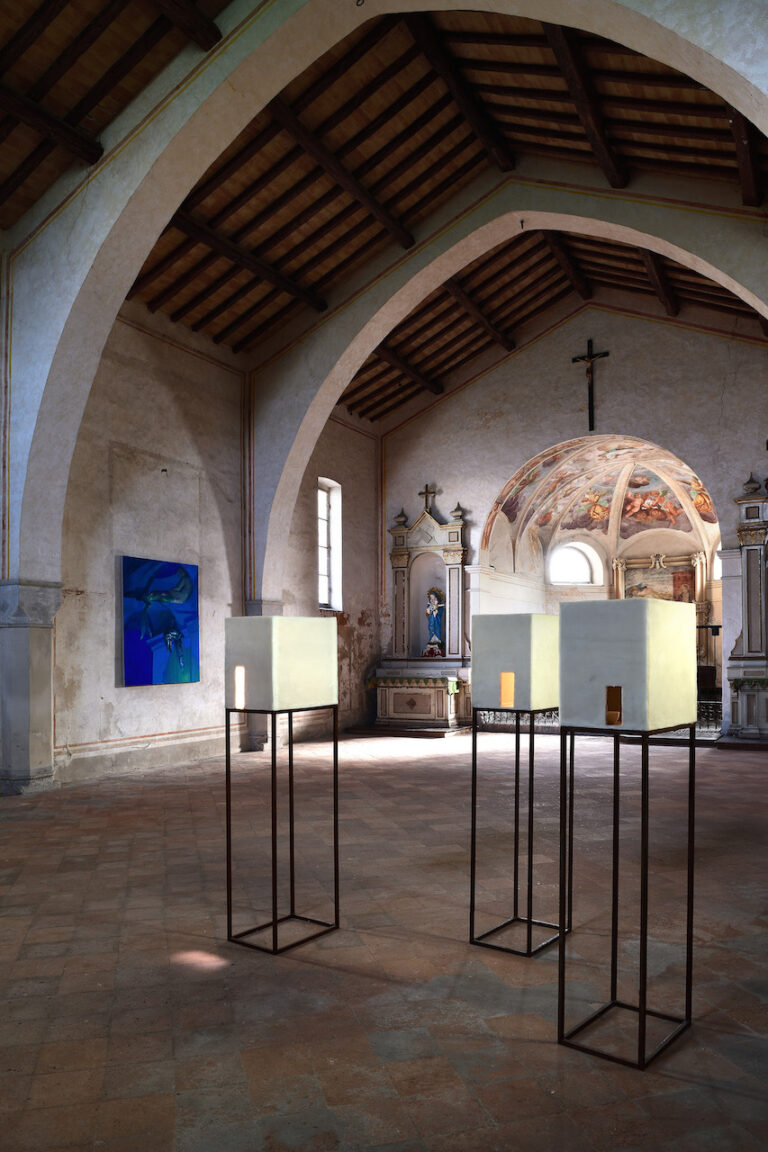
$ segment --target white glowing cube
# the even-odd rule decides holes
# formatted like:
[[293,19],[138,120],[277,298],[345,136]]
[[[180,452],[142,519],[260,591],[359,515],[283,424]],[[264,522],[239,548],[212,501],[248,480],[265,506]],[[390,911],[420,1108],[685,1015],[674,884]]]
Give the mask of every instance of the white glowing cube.
[[506,614],[502,615],[475,615],[472,619],[472,677],[471,690],[473,707],[494,710],[514,710],[527,711],[558,708],[559,695],[559,621],[557,616],[541,614]]
[[326,706],[338,703],[337,623],[335,618],[273,617],[233,617],[225,620],[225,700],[227,708],[278,711]]
[[561,604],[561,651],[560,720],[561,726],[650,731],[695,723],[697,714],[696,625],[695,605],[647,598],[596,602]]

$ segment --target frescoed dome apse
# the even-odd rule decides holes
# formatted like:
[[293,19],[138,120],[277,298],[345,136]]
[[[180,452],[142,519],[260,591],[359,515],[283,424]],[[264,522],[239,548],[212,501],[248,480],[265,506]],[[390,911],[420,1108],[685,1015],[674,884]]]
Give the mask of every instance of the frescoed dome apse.
[[[660,550],[672,555],[704,550],[709,558],[719,538],[718,520],[710,497],[699,477],[678,458],[657,446],[633,437],[597,435],[575,439],[556,445],[533,458],[511,478],[496,503],[496,523],[488,525],[487,534],[491,547],[503,537],[514,545],[515,569],[541,571],[545,554],[554,544],[573,539],[590,540],[606,557]],[[648,533],[664,533],[652,542],[648,537],[648,550],[642,547]]]

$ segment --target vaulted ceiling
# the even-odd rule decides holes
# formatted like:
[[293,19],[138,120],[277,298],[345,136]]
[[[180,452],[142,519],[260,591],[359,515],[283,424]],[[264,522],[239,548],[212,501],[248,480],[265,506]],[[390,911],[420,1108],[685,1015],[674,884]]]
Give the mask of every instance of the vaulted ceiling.
[[[546,156],[592,164],[597,178],[616,190],[629,187],[635,174],[646,170],[722,182],[725,203],[737,191],[745,205],[761,207],[768,161],[768,140],[720,97],[674,69],[600,37],[531,20],[474,12],[393,15],[370,21],[307,69],[262,111],[224,152],[175,212],[130,293],[148,307],[239,351],[247,351],[296,318],[322,312],[351,272],[390,244],[409,249],[417,229],[455,192],[490,166],[509,173],[519,155]],[[221,37],[214,18],[226,5],[215,0],[20,0],[0,6],[0,226],[9,227],[73,164],[94,164],[102,153],[98,135],[188,42],[207,52]],[[569,295],[585,300],[612,286],[655,301],[671,317],[693,306],[749,321],[756,335],[768,333],[761,317],[727,290],[653,252],[573,234],[538,232],[523,235],[480,258],[432,295],[370,357],[342,398],[352,413],[376,421],[417,395],[442,391],[444,377],[494,345],[509,351],[518,328]]]

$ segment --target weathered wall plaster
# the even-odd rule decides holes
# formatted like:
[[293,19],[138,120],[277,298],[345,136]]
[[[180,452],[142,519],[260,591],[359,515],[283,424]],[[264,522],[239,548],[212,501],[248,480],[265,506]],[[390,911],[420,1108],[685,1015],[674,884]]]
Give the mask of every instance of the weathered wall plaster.
[[[372,693],[365,685],[376,667],[379,655],[377,581],[378,561],[378,459],[377,440],[370,434],[346,426],[332,418],[322,433],[302,479],[298,498],[291,521],[286,560],[283,611],[285,615],[317,616],[317,481],[320,476],[336,481],[342,487],[342,528],[343,546],[342,609],[337,615],[339,631],[339,721],[342,728],[371,720],[374,707]],[[305,732],[313,727],[304,725]]]
[[[81,778],[125,764],[138,767],[147,756],[155,764],[181,756],[189,760],[221,750],[223,741],[224,617],[242,614],[242,495],[241,490],[243,375],[235,370],[118,320],[105,349],[78,439],[68,486],[63,538],[63,601],[55,621],[55,765],[58,780]],[[199,565],[201,680],[194,684],[121,688],[121,654],[116,595],[118,559],[123,553]]]

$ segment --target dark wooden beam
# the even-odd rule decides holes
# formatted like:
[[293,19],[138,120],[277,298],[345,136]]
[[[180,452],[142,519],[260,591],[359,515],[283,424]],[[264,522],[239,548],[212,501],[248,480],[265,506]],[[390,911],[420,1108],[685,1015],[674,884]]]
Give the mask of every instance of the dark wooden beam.
[[612,187],[624,188],[628,181],[628,173],[624,165],[615,155],[605,136],[600,109],[591,89],[588,72],[580,58],[575,37],[571,32],[558,25],[544,24],[544,30],[563,76],[595,157]]
[[[463,180],[479,165],[486,166],[488,162],[486,152],[478,146],[474,136],[469,136],[466,140],[461,141],[442,158],[438,158],[422,175],[424,179],[431,178],[442,170],[447,170],[448,174],[446,178],[411,204],[404,213],[407,219],[415,218],[423,214],[433,204],[460,187]],[[463,152],[473,146],[477,149],[464,164],[453,169],[448,166]],[[410,195],[419,186],[417,177],[406,186],[398,191],[393,199],[397,199],[406,194]]]
[[184,33],[186,37],[203,50],[208,51],[221,40],[222,35],[217,25],[211,20],[200,12],[191,0],[151,0],[152,4],[178,28]]
[[462,75],[456,62],[446,49],[435,27],[427,15],[412,13],[403,18],[416,44],[446,85],[460,110],[484,148],[501,171],[511,171],[515,165],[515,159],[503,135],[489,116]]
[[654,252],[644,249],[638,249],[640,256],[653,289],[668,315],[675,316],[679,313],[680,306],[679,301],[667,278],[661,258]]
[[757,130],[736,108],[729,107],[729,124],[735,146],[741,186],[743,205],[759,207],[763,197],[762,193]]
[[[64,118],[68,125],[77,125],[122,79],[130,71],[145,57],[172,27],[165,17],[160,17],[142,35],[104,74],[99,82],[92,88]],[[9,198],[49,156],[56,146],[55,142],[45,138],[5,180],[0,187],[0,204]]]
[[572,258],[565,242],[557,232],[543,231],[542,235],[550,251],[555,258],[576,292],[584,300],[590,299],[592,295],[591,287]]
[[[127,6],[130,0],[111,0],[80,32],[56,57],[50,65],[25,92],[26,98],[38,105],[47,94],[108,29],[111,24]],[[0,124],[0,144],[6,139],[18,121],[15,116],[7,116]],[[71,123],[78,123],[65,115],[64,119]]]
[[768,337],[768,318],[759,313],[755,312],[755,315],[759,323],[762,332],[764,336]]
[[450,166],[453,159],[469,146],[478,147],[476,139],[468,129],[462,117],[457,115],[429,136],[422,145],[405,156],[403,160],[385,173],[373,186],[376,192],[384,191],[401,177],[425,160],[441,144],[459,130],[463,133],[462,139],[449,152],[441,154],[425,169],[419,169],[416,176],[405,185],[399,188],[387,203],[394,204],[403,199],[407,199],[413,191],[422,188],[434,175],[444,171],[451,172]]
[[419,393],[417,389],[411,387],[393,391],[377,396],[373,403],[364,408],[352,412],[360,418],[369,420],[372,422],[377,420],[387,413],[402,406],[409,400],[415,398]]
[[0,85],[0,110],[27,125],[58,146],[63,148],[89,165],[95,163],[103,154],[103,147],[99,142],[78,128],[69,124],[48,112],[32,100],[25,96],[10,89],[4,85]]
[[442,394],[444,390],[442,385],[425,377],[394,350],[386,345],[382,345],[376,349],[376,355],[386,363],[398,371],[421,389],[431,392],[436,395]]
[[[231,346],[235,353],[246,350],[262,338],[267,333],[272,334],[279,323],[287,320],[292,314],[296,312],[299,306],[296,300],[292,300],[270,316],[267,320],[248,332]],[[223,342],[223,337],[220,332],[214,341]]]
[[269,124],[244,145],[235,155],[189,193],[182,205],[185,209],[190,210],[200,204],[223,184],[243,166],[269,144],[279,132],[279,127],[274,124]]
[[418,49],[413,45],[412,45],[366,83],[356,87],[352,95],[338,108],[325,119],[318,124],[314,131],[317,137],[323,137],[359,111],[364,102],[380,92],[389,81],[400,75],[419,55]]
[[378,47],[390,30],[397,24],[399,17],[395,15],[388,15],[381,18],[376,23],[372,22],[366,34],[324,72],[303,92],[295,98],[292,105],[295,112],[301,112],[327,91],[332,84],[345,77],[350,70],[371,50]]
[[412,247],[415,241],[413,237],[338,160],[315,135],[304,126],[281,98],[277,96],[268,106],[270,112],[275,121],[305,149],[334,181],[363,206],[377,219],[405,249]]
[[182,212],[177,212],[174,217],[174,226],[184,231],[189,236],[231,262],[255,274],[282,291],[302,301],[318,311],[324,311],[327,307],[327,303],[313,292],[305,288],[244,248],[218,233],[203,223]]
[[[337,155],[342,159],[373,137],[381,128],[386,126],[391,122],[433,84],[437,83],[437,77],[430,71],[418,80],[376,116],[367,122],[363,128],[352,136],[339,147]],[[383,158],[388,154],[392,154],[425,124],[451,103],[450,95],[445,94],[430,107],[387,143],[379,149],[377,154]],[[375,167],[380,160],[373,164],[370,157],[356,171],[358,178],[365,171]]]
[[456,281],[451,279],[445,282],[444,288],[475,323],[485,330],[490,337],[507,351],[512,351],[515,347],[515,342],[510,336],[494,325]]
[[447,43],[498,48],[512,48],[539,49],[548,47],[544,35],[528,34],[517,34],[474,31],[459,29],[445,29],[442,35]]
[[11,65],[15,64],[67,4],[70,0],[45,0],[40,6],[17,31],[0,51],[0,75],[4,74]]

